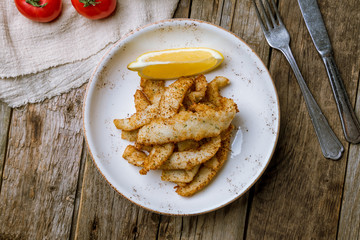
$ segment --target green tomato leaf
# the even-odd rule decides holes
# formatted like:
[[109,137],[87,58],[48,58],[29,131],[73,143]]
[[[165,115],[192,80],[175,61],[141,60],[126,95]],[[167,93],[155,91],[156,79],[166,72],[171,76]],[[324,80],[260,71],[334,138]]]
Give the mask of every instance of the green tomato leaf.
[[41,5],[39,4],[40,0],[26,0],[25,2],[35,7],[39,7],[41,8],[45,7],[48,3],[43,4]]
[[91,5],[94,6],[97,4],[102,3],[100,2],[96,2],[96,0],[79,0],[79,2],[84,4],[84,7],[87,7]]

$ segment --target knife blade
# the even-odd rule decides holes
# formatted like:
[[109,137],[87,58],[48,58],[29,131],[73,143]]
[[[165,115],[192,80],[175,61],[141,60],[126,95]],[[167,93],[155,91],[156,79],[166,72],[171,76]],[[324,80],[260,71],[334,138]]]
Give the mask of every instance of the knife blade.
[[313,42],[317,50],[322,58],[325,65],[332,89],[337,106],[346,140],[352,143],[360,143],[360,124],[353,109],[334,59],[332,52],[332,47],[322,16],[316,0],[298,0],[298,1],[304,20]]
[[322,57],[323,56],[332,52],[332,48],[324,22],[316,0],[298,0],[299,5],[308,30],[316,48]]

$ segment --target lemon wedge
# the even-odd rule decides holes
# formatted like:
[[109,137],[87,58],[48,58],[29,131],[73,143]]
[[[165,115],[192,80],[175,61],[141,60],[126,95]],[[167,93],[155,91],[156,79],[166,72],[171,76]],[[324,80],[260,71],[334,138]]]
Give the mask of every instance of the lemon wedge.
[[223,62],[224,58],[220,52],[216,50],[208,48],[185,48],[169,49],[158,51],[153,51],[142,54],[135,61],[128,64],[128,70],[137,71],[140,77],[151,79],[173,79],[185,76],[190,76],[210,71],[219,66]]

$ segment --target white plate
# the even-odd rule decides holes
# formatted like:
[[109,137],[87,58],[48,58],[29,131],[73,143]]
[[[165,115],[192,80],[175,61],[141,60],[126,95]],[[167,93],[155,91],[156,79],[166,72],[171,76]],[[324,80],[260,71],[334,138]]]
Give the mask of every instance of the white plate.
[[[246,43],[231,33],[219,27],[202,21],[185,19],[172,19],[149,25],[132,32],[117,42],[102,59],[89,82],[84,103],[84,127],[86,140],[95,164],[105,179],[119,193],[132,202],[145,208],[162,214],[191,215],[208,212],[222,207],[238,198],[248,190],[259,178],[264,171],[270,160],[275,148],[279,131],[279,107],[277,94],[272,80],[268,71],[261,60],[249,47]],[[161,181],[160,177],[161,171],[152,171],[145,176],[139,174],[139,168],[131,165],[122,158],[122,153],[129,142],[121,139],[121,131],[116,129],[113,123],[113,119],[126,117],[135,112],[133,97],[135,91],[139,86],[140,79],[136,73],[128,70],[126,66],[138,56],[143,53],[149,51],[182,47],[209,47],[220,51],[224,55],[225,59],[221,66],[212,72],[205,74],[208,81],[219,75],[230,79],[231,84],[222,90],[222,95],[233,98],[238,106],[239,112],[233,122],[239,128],[234,135],[232,142],[231,153],[225,165],[212,182],[203,190],[191,197],[180,197],[173,188],[174,184]]]

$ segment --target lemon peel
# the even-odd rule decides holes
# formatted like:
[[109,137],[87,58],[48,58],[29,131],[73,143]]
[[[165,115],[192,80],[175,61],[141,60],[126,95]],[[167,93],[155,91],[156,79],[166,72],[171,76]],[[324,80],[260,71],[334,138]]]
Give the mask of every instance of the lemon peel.
[[168,49],[157,51],[153,51],[142,54],[127,66],[129,70],[137,71],[140,77],[151,79],[173,79],[185,76],[191,76],[207,72],[212,70],[219,66],[223,62],[224,58],[222,54],[218,51],[210,48],[200,47],[194,48],[184,48]]

